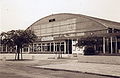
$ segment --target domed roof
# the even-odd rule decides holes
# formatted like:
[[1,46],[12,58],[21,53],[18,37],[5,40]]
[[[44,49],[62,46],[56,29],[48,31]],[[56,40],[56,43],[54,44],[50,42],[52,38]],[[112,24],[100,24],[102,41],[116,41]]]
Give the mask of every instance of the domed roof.
[[[95,22],[101,25],[101,27],[105,28],[103,29],[110,28],[120,29],[120,23],[107,20],[93,17],[80,14],[76,14],[66,13],[61,13],[57,14],[53,14],[42,18],[37,21],[30,26],[37,25],[46,23],[50,22],[48,20],[55,18],[56,20],[54,21],[59,21],[69,19],[70,18],[84,18],[92,22]],[[83,19],[81,19],[81,20],[82,20]],[[29,27],[28,26],[28,28],[29,28]],[[98,26],[98,28],[99,28],[99,27]]]

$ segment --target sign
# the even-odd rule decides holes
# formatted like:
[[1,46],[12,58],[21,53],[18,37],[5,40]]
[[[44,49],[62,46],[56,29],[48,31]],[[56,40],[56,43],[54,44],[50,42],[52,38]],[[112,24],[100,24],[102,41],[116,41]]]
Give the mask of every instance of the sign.
[[54,40],[54,38],[52,37],[43,37],[42,36],[41,41],[47,41]]

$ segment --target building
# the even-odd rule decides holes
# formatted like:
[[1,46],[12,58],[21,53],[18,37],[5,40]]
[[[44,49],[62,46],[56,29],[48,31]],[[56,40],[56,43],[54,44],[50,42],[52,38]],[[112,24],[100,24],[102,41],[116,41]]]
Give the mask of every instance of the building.
[[94,39],[99,42],[100,41],[103,43],[101,44],[93,45],[95,48],[96,52],[103,54],[107,54],[105,53],[111,54],[120,53],[120,23],[106,20],[92,17],[79,14],[61,13],[59,14],[53,14],[40,19],[27,28],[27,30],[32,30],[38,37],[38,39],[32,44],[28,47],[26,47],[22,50],[25,52],[34,53],[52,53],[61,52],[65,54],[67,54],[78,53],[83,54],[83,48],[85,47],[82,48],[75,46],[76,42],[77,44],[80,39],[90,38]]
[[29,52],[45,53],[62,52],[66,54],[76,53],[80,53],[84,52],[80,50],[83,50],[78,47],[74,46],[78,41],[79,39],[88,38],[94,38],[98,40],[98,41],[101,40],[103,44],[95,45],[97,53],[104,53],[102,54],[109,53],[111,54],[116,53],[120,53],[120,23],[110,21],[102,19],[92,17],[79,14],[59,13],[61,14],[53,14],[49,16],[47,16],[39,20],[34,23],[29,27],[28,26],[27,30],[32,30],[38,36],[38,40],[30,46]]

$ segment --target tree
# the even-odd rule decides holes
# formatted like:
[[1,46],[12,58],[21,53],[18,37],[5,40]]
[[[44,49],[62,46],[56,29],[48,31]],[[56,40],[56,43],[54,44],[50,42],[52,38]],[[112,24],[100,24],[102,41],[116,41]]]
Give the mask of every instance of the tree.
[[93,37],[89,38],[91,37],[85,37],[87,38],[79,39],[77,44],[75,45],[78,46],[90,46],[102,44],[102,40],[98,37],[91,38]]
[[34,42],[37,37],[31,30],[24,30],[26,31],[22,30],[10,30],[12,31],[8,31],[6,34],[5,38],[2,40],[3,44],[8,46],[13,47],[11,48],[17,47],[17,52],[15,56],[15,60],[17,55],[17,60],[19,60],[20,58],[20,53],[21,53],[21,60],[22,58],[22,50],[21,52],[22,49],[25,45],[29,45],[29,44]]
[[81,47],[85,46],[84,53],[86,55],[91,55],[95,54],[95,48],[93,48],[97,45],[98,45],[102,44],[102,40],[100,38],[96,37],[92,38],[94,37],[85,37],[87,38],[79,39],[77,44],[75,46],[79,47],[83,46]]
[[3,31],[0,35],[0,43],[1,51],[3,51],[3,46],[2,48],[3,43],[3,39],[6,37],[6,33],[4,32]]

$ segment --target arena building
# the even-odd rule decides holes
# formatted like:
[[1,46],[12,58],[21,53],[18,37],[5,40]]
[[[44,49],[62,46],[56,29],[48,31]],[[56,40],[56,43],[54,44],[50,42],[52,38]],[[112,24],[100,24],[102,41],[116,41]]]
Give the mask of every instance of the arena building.
[[96,40],[98,42],[102,42],[102,44],[93,45],[96,52],[102,54],[116,54],[120,53],[120,23],[106,20],[93,17],[83,15],[79,14],[61,13],[59,14],[53,14],[40,19],[27,28],[27,30],[32,30],[38,37],[38,39],[32,44],[28,47],[26,47],[22,50],[25,52],[32,53],[52,53],[61,52],[65,54],[70,54],[75,53],[80,54],[84,54],[83,49],[84,51],[84,47],[80,47],[76,46],[79,40],[89,38]]
[[32,30],[38,37],[38,39],[28,48],[30,49],[26,49],[27,51],[35,53],[46,53],[63,52],[64,54],[68,54],[77,53],[83,54],[83,51],[84,47],[81,48],[74,45],[81,39],[86,38],[92,38],[98,41],[102,41],[102,44],[100,44],[94,45],[96,52],[106,54],[104,53],[109,53],[111,54],[116,53],[120,53],[120,23],[115,22],[102,19],[92,17],[79,14],[61,13],[59,14],[53,14],[45,17],[37,21],[27,28],[27,30]]

